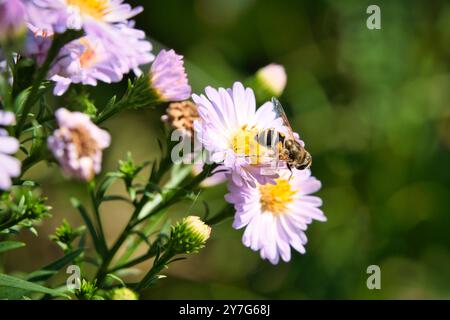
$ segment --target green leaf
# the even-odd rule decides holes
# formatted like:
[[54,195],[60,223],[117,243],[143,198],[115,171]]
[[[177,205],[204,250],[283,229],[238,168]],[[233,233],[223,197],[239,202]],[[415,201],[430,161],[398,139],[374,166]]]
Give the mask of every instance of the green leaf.
[[117,180],[117,177],[115,176],[108,176],[108,177],[104,179],[98,188],[98,190],[96,196],[96,202],[97,206],[100,204],[110,186]]
[[93,240],[96,251],[101,254],[104,254],[104,251],[102,245],[98,236],[95,228],[90,218],[88,213],[84,207],[79,201],[79,200],[75,198],[71,198],[70,200],[72,204],[79,212],[88,228]]
[[48,279],[58,272],[58,271],[71,262],[81,254],[84,250],[84,248],[80,248],[71,252],[67,254],[61,258],[46,266],[29,274],[27,278],[28,281],[36,282],[39,281],[44,281]]
[[123,287],[127,287],[126,286],[123,280],[119,277],[111,273],[109,273],[105,276],[108,277],[113,278],[111,279],[118,281]]
[[0,242],[0,253],[7,251],[12,250],[26,246],[25,245],[25,243],[14,241],[2,241],[4,242]]
[[0,296],[7,296],[10,290],[17,292],[17,289],[22,290],[26,292],[38,292],[54,296],[61,297],[70,297],[62,291],[49,288],[12,276],[0,273]]

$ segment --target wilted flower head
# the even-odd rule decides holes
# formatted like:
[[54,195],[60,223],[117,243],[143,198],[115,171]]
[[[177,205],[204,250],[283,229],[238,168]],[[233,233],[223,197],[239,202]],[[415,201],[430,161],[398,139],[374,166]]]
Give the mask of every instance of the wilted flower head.
[[231,181],[229,185],[229,192],[225,197],[228,202],[234,204],[236,211],[233,227],[237,229],[246,227],[242,240],[245,245],[255,251],[260,251],[261,258],[269,260],[273,264],[277,264],[281,255],[283,261],[288,262],[291,258],[291,246],[300,253],[305,253],[304,246],[307,242],[306,232],[307,227],[313,220],[326,221],[326,217],[319,208],[322,204],[322,200],[318,197],[310,195],[320,189],[322,183],[312,176],[309,169],[300,171],[293,168],[292,177],[289,170],[283,170],[280,174],[280,178],[276,179],[276,184],[257,185],[255,188],[247,186],[238,186]]
[[206,95],[193,95],[193,100],[197,104],[200,118],[194,125],[196,136],[202,144],[204,148],[210,152],[211,160],[221,164],[221,170],[228,170],[232,180],[238,185],[249,184],[255,186],[257,182],[261,184],[273,183],[273,179],[277,177],[276,174],[267,174],[266,168],[268,164],[265,156],[268,151],[255,139],[256,135],[267,129],[273,129],[277,131],[284,132],[283,120],[274,112],[272,102],[266,102],[257,111],[255,96],[252,89],[246,88],[240,83],[236,82],[231,89],[220,88],[216,90],[208,86],[205,90]]
[[199,115],[198,116],[197,106],[193,102],[189,101],[183,101],[181,102],[176,102],[170,103],[166,111],[166,114],[162,116],[162,121],[170,125],[173,129],[180,130],[184,131],[188,135],[192,136],[194,132],[194,121],[198,119]]
[[150,69],[150,83],[151,89],[155,91],[156,95],[160,101],[170,102],[171,101],[179,101],[188,99],[191,94],[191,90],[183,64],[183,56],[176,54],[174,50],[161,50],[159,54],[156,57]]
[[172,249],[177,253],[188,253],[197,252],[203,247],[210,236],[211,228],[202,221],[199,217],[195,216],[188,216],[178,223],[172,228],[170,244]]
[[63,108],[56,111],[56,117],[59,127],[48,139],[48,146],[61,166],[66,175],[86,181],[90,180],[101,171],[102,151],[110,145],[110,137],[109,133],[99,128],[91,122],[90,118],[85,114],[78,112],[71,112]]
[[261,86],[266,90],[269,96],[274,96],[279,97],[283,92],[285,88],[287,80],[287,77],[284,66],[277,64],[270,64],[258,70],[256,74],[256,79]]
[[113,300],[138,300],[138,294],[136,293],[132,290],[128,288],[124,287],[122,288],[117,288],[113,290],[112,289],[111,298]]
[[10,188],[12,183],[11,178],[20,176],[21,164],[19,160],[9,155],[16,153],[19,148],[19,144],[18,140],[8,135],[7,131],[1,128],[3,126],[8,126],[14,123],[15,117],[12,112],[6,112],[0,110],[0,190],[6,190]]
[[26,12],[24,4],[19,0],[0,0],[0,41],[4,41],[7,39],[13,39],[19,37],[23,34],[25,34],[26,28],[25,18],[26,16]]

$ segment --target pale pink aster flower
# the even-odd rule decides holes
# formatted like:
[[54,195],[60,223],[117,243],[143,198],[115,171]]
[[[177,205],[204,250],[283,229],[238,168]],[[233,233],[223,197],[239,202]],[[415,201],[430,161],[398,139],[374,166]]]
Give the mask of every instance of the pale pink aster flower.
[[188,99],[191,94],[191,88],[188,81],[183,62],[183,56],[176,54],[174,50],[161,50],[159,54],[156,57],[150,69],[150,83],[151,87],[156,93],[160,100],[168,102],[171,101],[179,101]]
[[66,175],[77,178],[84,181],[88,181],[101,171],[102,151],[110,145],[110,137],[109,133],[93,124],[87,115],[79,112],[71,112],[63,108],[56,111],[56,117],[59,128],[49,137],[47,142],[49,148],[61,166]]
[[200,118],[194,124],[196,135],[203,146],[210,154],[210,158],[213,162],[220,163],[221,170],[227,170],[231,178],[236,185],[250,184],[254,187],[257,182],[261,184],[272,183],[277,174],[267,174],[267,165],[265,155],[268,150],[257,142],[254,136],[267,129],[273,129],[281,132],[285,132],[282,119],[274,112],[272,102],[266,102],[257,111],[255,96],[252,89],[246,88],[237,81],[230,90],[221,88],[217,90],[210,87],[205,88],[206,96],[193,94],[192,98],[197,105]]
[[62,50],[60,54],[60,58],[50,72],[50,79],[56,82],[54,90],[54,94],[59,96],[65,93],[71,83],[78,83],[95,86],[98,80],[108,83],[121,81],[122,77],[122,68],[121,63],[126,65],[126,62],[122,61],[115,56],[114,51],[109,48],[105,48],[104,43],[100,40],[91,36],[85,36],[66,45]]
[[142,6],[133,8],[128,4],[124,3],[123,0],[29,0],[32,4],[41,10],[43,16],[47,16],[47,20],[53,24],[54,31],[60,33],[68,29],[84,29],[88,34],[93,33],[95,34],[113,25],[120,24],[127,24],[129,19],[143,11]]
[[7,38],[14,38],[26,33],[26,25],[25,21],[26,13],[25,6],[22,1],[18,0],[0,0],[0,40]]
[[[13,154],[17,152],[19,148],[19,144],[18,140],[14,138],[9,136],[6,130],[0,128],[0,190],[8,190],[11,186],[12,183],[11,178],[19,176],[21,171],[21,164],[19,160],[11,156]],[[13,113],[0,110],[0,126],[7,126],[12,125],[15,121],[15,117]]]
[[259,251],[262,259],[267,259],[273,264],[278,264],[280,256],[285,263],[291,260],[291,247],[301,253],[305,253],[305,246],[307,239],[305,232],[308,226],[313,220],[326,221],[326,217],[319,208],[322,204],[322,200],[318,197],[310,195],[321,188],[321,182],[313,177],[309,169],[300,171],[293,168],[292,176],[290,170],[283,170],[275,185],[267,184],[254,187],[246,186],[238,186],[230,180],[229,187],[229,192],[225,197],[227,201],[233,204],[236,210],[233,227],[237,229],[246,227],[242,240],[244,245],[255,251]]

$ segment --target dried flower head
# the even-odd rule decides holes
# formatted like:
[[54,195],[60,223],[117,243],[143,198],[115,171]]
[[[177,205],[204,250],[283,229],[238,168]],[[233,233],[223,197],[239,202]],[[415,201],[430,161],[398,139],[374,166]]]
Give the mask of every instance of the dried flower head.
[[101,171],[102,151],[110,145],[110,137],[109,133],[93,124],[87,115],[79,112],[71,112],[63,108],[56,111],[56,117],[59,127],[48,139],[48,146],[60,164],[64,172],[69,176],[77,178],[81,180],[88,181]]
[[173,128],[177,130],[181,130],[192,136],[194,133],[194,121],[199,118],[197,107],[193,102],[189,101],[184,101],[180,102],[176,102],[170,103],[166,111],[166,115],[162,116],[162,120],[168,124]]

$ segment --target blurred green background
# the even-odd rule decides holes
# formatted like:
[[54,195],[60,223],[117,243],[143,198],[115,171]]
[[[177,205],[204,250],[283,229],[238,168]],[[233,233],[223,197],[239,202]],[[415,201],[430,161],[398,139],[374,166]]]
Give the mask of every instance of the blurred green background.
[[[230,219],[216,227],[206,248],[199,254],[172,265],[168,272],[169,276],[147,292],[145,298],[198,298],[209,299],[224,298],[345,299],[356,298],[383,299],[450,298],[450,3],[446,1],[297,1],[211,0],[128,1],[133,5],[142,4],[146,10],[137,19],[137,26],[146,31],[149,37],[185,56],[188,61],[187,69],[194,92],[199,93],[208,85],[229,87],[236,80],[245,80],[259,68],[272,62],[284,64],[289,80],[282,101],[287,108],[293,126],[305,140],[314,158],[313,174],[322,181],[323,187],[319,194],[324,200],[323,210],[329,219],[326,223],[313,223],[307,233],[309,240],[306,255],[294,254],[291,263],[273,266],[241,244],[242,230],[232,230]],[[42,164],[30,174],[41,182],[52,206],[54,216],[38,228],[42,236],[23,235],[31,245],[7,259],[7,269],[31,270],[62,254],[46,236],[66,217],[75,224],[80,222],[67,197],[68,193],[84,198],[85,187],[64,180],[56,168],[48,169]],[[105,156],[105,168],[113,170],[129,149],[138,161],[152,159],[158,152],[155,136],[160,134],[159,110],[123,113],[106,124],[113,137],[113,144]],[[127,219],[130,210],[127,205],[104,206],[103,216],[107,225],[107,234],[112,242]],[[372,3],[381,7],[382,30],[368,30],[366,9]],[[226,186],[218,186],[202,193],[211,208],[221,208]],[[381,266],[381,290],[367,290],[367,267],[373,264]],[[202,205],[192,207],[186,203],[174,208],[171,214],[202,213]],[[111,86],[100,86],[95,99],[100,103],[110,97]]]

